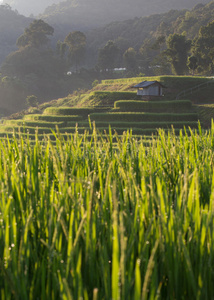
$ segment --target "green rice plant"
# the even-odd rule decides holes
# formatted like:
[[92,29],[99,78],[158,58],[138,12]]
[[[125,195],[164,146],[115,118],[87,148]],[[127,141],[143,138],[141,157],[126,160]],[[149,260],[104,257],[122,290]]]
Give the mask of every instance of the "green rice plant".
[[208,131],[202,132],[200,125],[197,131],[189,129],[189,134],[183,129],[177,136],[173,129],[167,132],[160,130],[146,142],[143,138],[136,139],[130,130],[120,136],[109,127],[107,133],[98,133],[94,123],[90,133],[79,134],[77,126],[73,134],[62,135],[59,130],[51,133],[55,140],[53,144],[49,135],[34,134],[34,143],[31,143],[30,134],[17,133],[8,138],[0,140],[0,282],[0,296],[1,300],[24,299],[169,299],[214,299],[213,283],[214,279],[213,269],[214,257],[214,168],[214,126]]
[[[195,122],[173,122],[175,121],[167,122],[121,122],[109,121],[104,122],[98,121],[94,124],[96,124],[96,128],[98,129],[101,127],[105,127],[105,126],[109,127],[109,125],[113,128],[139,128],[144,129],[153,128],[157,129],[158,128],[167,128],[171,129],[172,126],[177,129],[181,129],[185,127],[184,126],[193,128],[197,128],[198,126],[198,122],[194,121]],[[89,125],[85,122],[86,123],[81,122],[80,124],[78,121],[78,125],[82,127],[86,127]],[[74,124],[74,122],[72,126],[76,125]]]

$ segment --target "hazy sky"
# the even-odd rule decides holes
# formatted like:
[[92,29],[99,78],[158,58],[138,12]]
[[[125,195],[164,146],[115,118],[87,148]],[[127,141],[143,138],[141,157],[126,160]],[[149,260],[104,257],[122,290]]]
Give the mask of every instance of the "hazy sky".
[[[167,6],[171,1],[171,6],[168,8],[171,9],[192,8],[195,4],[200,3],[207,3],[212,0],[152,0],[72,0],[75,2],[85,3],[89,3],[89,11],[90,9],[90,3],[96,3],[94,2],[101,4],[96,9],[100,10],[100,7],[103,3],[111,5],[114,9],[116,3],[123,4],[123,12],[125,8],[125,4],[131,5],[127,11],[127,19],[129,14],[129,10],[138,9],[138,13],[136,16],[139,16],[139,12],[145,7],[148,11],[148,12],[155,13],[166,11],[168,6]],[[44,12],[45,8],[55,3],[66,1],[67,0],[0,0],[0,4],[9,4],[12,8],[17,10],[20,14],[24,14],[25,16],[29,16],[32,14],[36,16]],[[140,5],[139,10],[138,8],[139,4]],[[133,17],[131,13],[130,16]]]
[[28,16],[31,14],[37,15],[38,14],[43,13],[46,7],[52,5],[52,4],[62,2],[63,0],[21,0],[0,0],[0,3],[3,4],[8,4],[14,9],[18,10],[19,13]]

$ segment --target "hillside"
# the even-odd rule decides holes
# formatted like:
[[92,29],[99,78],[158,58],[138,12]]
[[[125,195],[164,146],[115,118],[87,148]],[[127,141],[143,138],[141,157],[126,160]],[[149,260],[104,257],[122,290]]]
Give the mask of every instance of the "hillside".
[[[86,129],[90,131],[89,116],[91,121],[95,121],[96,127],[102,132],[108,129],[109,125],[119,134],[121,134],[128,129],[132,129],[134,135],[150,135],[156,132],[157,128],[162,128],[168,131],[172,125],[177,133],[182,127],[191,128],[197,128],[199,119],[203,128],[210,127],[213,114],[213,105],[208,105],[205,98],[199,105],[197,97],[198,92],[191,95],[193,101],[187,100],[189,98],[175,100],[177,93],[185,89],[201,84],[210,82],[210,78],[200,77],[188,77],[160,76],[162,77],[136,78],[109,80],[104,80],[90,91],[83,93],[76,93],[67,97],[49,102],[12,116],[4,120],[0,128],[0,135],[3,136],[7,135],[11,136],[13,132],[24,132],[29,134],[33,140],[35,131],[37,129],[41,139],[44,133],[54,139],[53,131],[57,126],[61,134],[65,137],[69,133],[75,132],[78,123],[78,132],[83,134]],[[136,95],[136,91],[133,91],[132,86],[137,83],[145,80],[158,80],[166,87],[164,91],[164,96],[148,101]],[[209,100],[210,103],[214,103],[214,98]],[[214,90],[214,81],[210,87]]]
[[16,50],[16,41],[19,36],[23,33],[25,28],[32,22],[32,18],[27,18],[21,15],[17,12],[11,9],[10,6],[6,5],[0,5],[0,50],[1,48],[0,55],[0,64],[10,52]]
[[[152,5],[147,3],[140,9],[141,4],[137,4],[138,0],[135,0],[137,5],[130,5],[129,1],[124,2],[121,8],[121,1],[114,2],[114,7],[111,1],[105,2],[106,7],[101,6],[102,1],[93,0],[90,5],[81,0],[74,5],[74,1],[66,1],[55,4],[46,9],[44,14],[38,17],[43,19],[48,23],[54,27],[54,34],[52,40],[52,45],[55,50],[55,45],[58,40],[63,41],[69,32],[75,30],[83,30],[87,38],[87,44],[86,67],[93,67],[97,62],[97,58],[98,50],[106,44],[110,40],[115,41],[122,53],[130,47],[134,47],[137,51],[147,39],[154,39],[161,35],[167,36],[171,33],[182,33],[185,31],[188,38],[194,38],[198,33],[201,26],[207,25],[207,23],[213,20],[214,10],[214,0],[207,4],[205,3],[209,1],[203,1],[204,4],[198,4],[193,8],[189,10],[184,8],[190,8],[194,5],[196,1],[180,4],[168,5],[164,12],[162,13],[164,5],[167,1],[162,1],[161,9],[157,9],[158,13],[154,14],[156,9],[147,12],[147,6]],[[1,64],[7,55],[16,49],[16,40],[33,19],[22,16],[16,11],[14,11],[7,5],[0,5],[0,33],[0,44],[1,48],[0,59]],[[123,10],[130,13],[124,15],[123,16]],[[152,8],[159,7],[156,3]],[[182,10],[174,10],[179,7]],[[92,27],[98,28],[91,30]],[[170,7],[174,9],[169,11]]]
[[[97,27],[115,21],[119,21],[137,17],[148,16],[152,14],[161,13],[168,11],[171,9],[189,9],[199,3],[199,1],[193,0],[189,1],[181,0],[180,1],[174,0],[160,0],[162,1],[154,0],[149,1],[143,0],[132,0],[134,1],[126,0],[111,0],[107,1],[103,0],[95,0],[91,1],[83,0],[73,1],[68,0],[55,5],[53,5],[47,8],[41,16],[46,21],[52,25],[56,24],[64,29],[69,28],[84,30]],[[210,1],[205,0],[201,0],[200,3],[206,4]]]
[[113,40],[123,52],[130,47],[134,47],[137,51],[145,41],[154,39],[161,35],[167,36],[172,33],[177,33],[181,34],[185,32],[187,37],[192,39],[199,34],[198,33],[201,26],[206,26],[209,22],[213,21],[214,9],[214,0],[205,5],[200,4],[196,5],[193,9],[189,10],[181,9],[183,10],[173,10],[160,14],[160,13],[145,17],[131,19],[119,22],[114,22],[100,28],[87,32],[88,51],[90,58],[91,65],[96,62],[98,50],[106,44],[108,40]]

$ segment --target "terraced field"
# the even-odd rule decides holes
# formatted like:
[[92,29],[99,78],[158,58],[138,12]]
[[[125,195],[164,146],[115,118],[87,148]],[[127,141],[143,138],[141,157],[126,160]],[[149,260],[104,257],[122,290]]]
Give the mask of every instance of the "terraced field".
[[204,128],[210,128],[211,124],[211,120],[214,119],[214,104],[204,104],[202,105],[197,105],[196,107],[196,111],[197,111],[199,115],[199,119]]
[[[0,137],[11,136],[15,133],[23,132],[33,137],[36,129],[39,134],[39,138],[43,138],[44,133],[49,136],[55,138],[54,131],[58,130],[62,136],[74,132],[78,129],[78,133],[84,133],[86,129],[90,133],[92,129],[92,123],[95,122],[96,128],[101,132],[105,132],[110,127],[120,135],[128,129],[132,129],[133,135],[150,135],[157,132],[157,128],[169,129],[173,126],[176,132],[185,126],[187,128],[197,128],[198,119],[201,123],[203,128],[210,128],[211,124],[211,120],[214,116],[214,106],[208,102],[212,103],[212,90],[214,85],[210,84],[211,78],[202,77],[180,76],[160,76],[158,77],[146,77],[130,78],[111,80],[104,80],[91,90],[87,91],[77,92],[64,98],[51,101],[17,114],[9,119],[3,120],[0,129]],[[164,90],[164,96],[151,101],[143,101],[131,87],[142,80],[155,80],[159,81],[166,87]],[[201,86],[209,82],[209,90],[198,91],[190,96],[191,100],[175,100],[177,93],[198,85]]]
[[[0,135],[5,136],[20,132],[32,135],[37,131],[39,135],[46,134],[55,137],[53,132],[56,128],[63,136],[69,133],[73,133],[78,129],[78,133],[84,133],[86,129],[89,133],[92,129],[91,123],[95,123],[96,128],[101,132],[108,130],[109,126],[119,134],[123,134],[127,129],[132,130],[133,135],[150,135],[156,132],[158,128],[169,129],[173,126],[177,131],[185,127],[197,128],[198,124],[198,114],[193,107],[191,102],[187,100],[169,101],[155,101],[122,100],[114,102],[114,107],[87,107],[83,108],[61,107],[52,107],[46,108],[42,114],[26,114],[23,119],[13,120],[5,120],[0,129]],[[114,92],[114,98],[116,99],[120,97],[122,93],[118,93]],[[102,93],[100,92],[101,97],[102,99]]]

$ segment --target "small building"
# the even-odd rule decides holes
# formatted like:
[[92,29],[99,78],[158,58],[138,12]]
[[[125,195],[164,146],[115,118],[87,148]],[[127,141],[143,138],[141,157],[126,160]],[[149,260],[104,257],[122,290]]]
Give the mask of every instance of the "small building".
[[133,87],[133,88],[137,88],[137,95],[144,96],[162,96],[163,94],[163,89],[164,87],[160,82],[156,81],[144,81],[134,86]]

